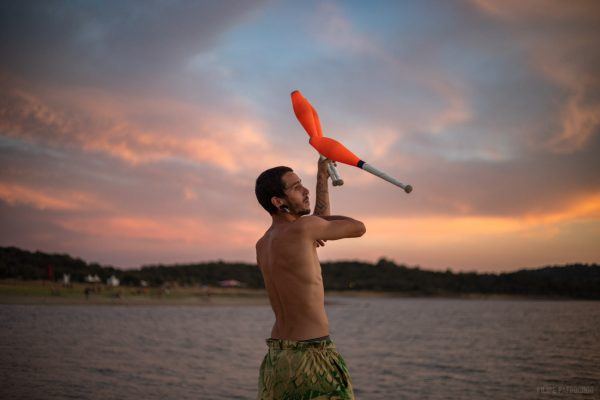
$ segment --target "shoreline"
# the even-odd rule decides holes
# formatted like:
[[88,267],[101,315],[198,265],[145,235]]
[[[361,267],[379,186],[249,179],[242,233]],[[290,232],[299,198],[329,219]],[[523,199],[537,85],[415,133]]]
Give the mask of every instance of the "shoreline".
[[[74,283],[65,287],[55,282],[42,281],[0,280],[0,305],[76,305],[121,306],[199,306],[203,307],[220,306],[270,306],[266,290],[262,289],[210,287],[206,286],[183,287],[179,286],[157,288],[115,287]],[[330,290],[325,292],[325,305],[335,305],[340,303],[335,298],[388,298],[421,299],[476,300],[518,300],[541,301],[593,301],[595,300],[570,298],[558,296],[535,296],[506,294],[456,293],[440,293],[434,294],[369,291],[340,291]]]

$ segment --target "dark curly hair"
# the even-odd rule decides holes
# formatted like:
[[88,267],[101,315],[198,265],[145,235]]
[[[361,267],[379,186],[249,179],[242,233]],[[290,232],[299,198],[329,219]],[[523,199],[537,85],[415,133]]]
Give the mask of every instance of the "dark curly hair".
[[293,172],[293,170],[286,166],[280,166],[271,168],[262,172],[256,180],[255,193],[258,201],[265,210],[271,215],[277,213],[277,209],[271,202],[271,198],[274,196],[281,197],[285,197],[284,191],[284,187],[281,177],[288,172]]

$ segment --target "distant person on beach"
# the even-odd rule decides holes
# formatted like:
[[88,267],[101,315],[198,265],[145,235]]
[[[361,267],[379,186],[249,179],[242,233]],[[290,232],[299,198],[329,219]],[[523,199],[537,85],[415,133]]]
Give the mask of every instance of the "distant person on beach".
[[329,336],[329,326],[324,304],[324,290],[319,259],[315,248],[324,245],[326,240],[359,237],[365,233],[364,223],[348,217],[330,215],[327,163],[332,161],[326,159],[318,162],[315,211],[310,215],[309,190],[303,186],[300,178],[289,167],[281,166],[265,170],[256,180],[255,192],[259,203],[272,216],[272,224],[256,244],[257,260],[276,320],[271,332],[271,337],[266,340],[268,351],[260,366],[257,399],[355,399],[347,365]]

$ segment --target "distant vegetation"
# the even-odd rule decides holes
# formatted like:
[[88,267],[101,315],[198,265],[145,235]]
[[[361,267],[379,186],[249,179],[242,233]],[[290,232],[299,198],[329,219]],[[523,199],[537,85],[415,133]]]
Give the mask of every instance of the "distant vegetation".
[[[536,269],[525,269],[510,273],[492,274],[442,272],[423,270],[418,267],[407,267],[382,258],[375,264],[354,261],[322,262],[323,279],[326,290],[367,290],[399,292],[416,295],[499,294],[542,296],[555,296],[585,299],[600,299],[600,266],[596,264],[574,264],[559,266],[548,266]],[[218,285],[219,281],[233,279],[240,281],[248,288],[264,288],[262,276],[256,264],[213,262],[179,265],[152,265],[133,270],[123,270],[110,266],[102,266],[96,263],[89,263],[65,254],[52,254],[25,251],[15,247],[0,247],[0,280],[9,278],[28,280],[48,279],[48,270],[50,265],[55,280],[61,280],[63,273],[69,274],[72,282],[84,282],[86,275],[98,275],[104,283],[111,275],[115,275],[123,285],[139,285],[142,279],[153,287],[169,282],[176,282],[181,285]]]

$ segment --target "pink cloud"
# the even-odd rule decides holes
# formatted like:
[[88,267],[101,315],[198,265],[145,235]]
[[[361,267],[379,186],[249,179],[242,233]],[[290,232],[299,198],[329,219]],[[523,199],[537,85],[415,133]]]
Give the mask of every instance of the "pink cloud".
[[[231,173],[256,165],[256,154],[263,154],[259,161],[263,163],[274,163],[273,150],[265,133],[265,124],[242,110],[231,109],[228,113],[196,104],[188,103],[168,98],[148,98],[132,95],[128,96],[113,94],[97,89],[81,88],[42,88],[30,89],[5,85],[3,98],[0,104],[0,127],[6,135],[51,146],[81,150],[92,153],[103,153],[134,165],[172,158],[182,158],[193,162],[210,164]],[[153,123],[143,122],[146,115]]]
[[81,236],[84,243],[85,237],[98,239],[96,250],[101,249],[99,243],[104,243],[107,249],[118,242],[123,243],[129,243],[134,247],[141,243],[152,243],[160,248],[160,252],[164,254],[172,253],[175,249],[184,249],[188,250],[196,248],[198,252],[209,247],[213,251],[220,251],[225,257],[232,252],[250,252],[253,248],[253,243],[264,233],[264,227],[259,223],[249,220],[225,220],[221,222],[208,221],[195,217],[178,216],[154,218],[142,216],[114,215],[105,217],[83,217],[69,216],[53,219],[54,223],[61,228]]
[[0,199],[10,205],[25,205],[42,210],[50,210],[73,211],[94,209],[95,210],[107,210],[113,208],[110,203],[98,198],[93,194],[75,190],[51,189],[45,189],[28,187],[24,185],[7,183],[0,182]]
[[556,153],[572,153],[582,149],[589,143],[593,134],[600,126],[600,102],[593,94],[600,89],[600,82],[597,71],[600,66],[592,55],[597,53],[598,43],[596,31],[588,29],[587,26],[600,26],[600,3],[593,2],[535,1],[531,2],[509,1],[472,0],[473,4],[484,13],[505,23],[512,28],[519,45],[526,50],[533,68],[567,93],[567,99],[562,104],[560,111],[560,130],[554,132],[544,142],[545,148]]

